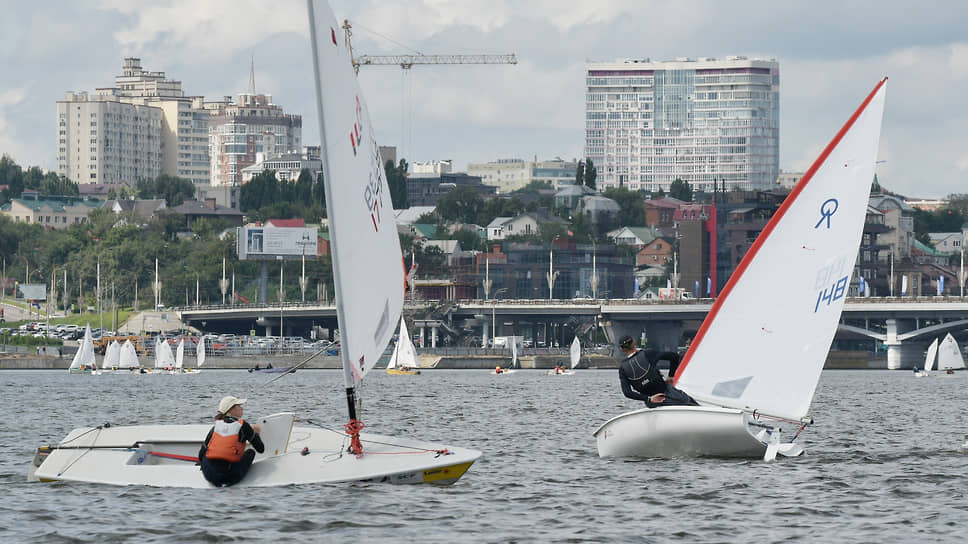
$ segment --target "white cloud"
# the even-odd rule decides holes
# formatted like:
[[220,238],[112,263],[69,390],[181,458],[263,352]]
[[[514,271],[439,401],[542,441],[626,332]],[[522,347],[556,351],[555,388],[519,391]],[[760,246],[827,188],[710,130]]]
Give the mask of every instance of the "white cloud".
[[0,92],[0,154],[9,154],[16,161],[19,157],[28,156],[28,147],[24,145],[22,136],[19,132],[18,127],[10,123],[9,119],[10,111],[22,104],[26,96],[26,88],[13,88]]
[[209,62],[225,58],[240,50],[254,49],[261,40],[276,33],[291,32],[307,35],[306,10],[301,2],[265,2],[257,0],[214,1],[174,0],[146,3],[123,0],[101,0],[99,6],[106,11],[115,11],[134,19],[134,25],[116,31],[113,36],[125,55],[140,55],[147,52],[168,54]]

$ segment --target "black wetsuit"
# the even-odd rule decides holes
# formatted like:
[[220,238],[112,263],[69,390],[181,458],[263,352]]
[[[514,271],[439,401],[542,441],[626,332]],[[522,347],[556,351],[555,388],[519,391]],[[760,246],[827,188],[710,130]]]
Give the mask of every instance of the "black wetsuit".
[[[626,358],[619,366],[619,376],[623,394],[629,398],[645,402],[648,407],[675,405],[699,405],[688,394],[667,384],[658,368],[657,361],[662,360],[668,360],[670,364],[670,376],[674,375],[679,363],[678,353],[670,352],[659,353],[653,350],[638,350]],[[665,394],[666,400],[661,403],[653,403],[648,400],[654,394]]]
[[[199,458],[203,474],[208,481],[217,486],[231,486],[242,480],[247,473],[253,461],[257,451],[262,454],[265,448],[261,438],[248,422],[244,421],[238,433],[240,443],[250,442],[254,449],[247,449],[243,454],[241,460],[235,463],[219,459],[210,459],[206,457],[208,446],[214,432],[215,428],[210,429],[199,452]],[[224,420],[231,423],[235,419],[229,416],[223,416]]]

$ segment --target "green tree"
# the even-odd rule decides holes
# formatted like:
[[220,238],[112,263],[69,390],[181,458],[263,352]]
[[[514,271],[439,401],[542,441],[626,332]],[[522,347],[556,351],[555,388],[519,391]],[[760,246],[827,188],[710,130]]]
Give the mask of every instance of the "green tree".
[[442,218],[451,221],[459,221],[465,223],[474,223],[483,207],[483,200],[476,190],[470,187],[463,186],[459,186],[438,198],[436,210],[438,215]]
[[585,165],[585,170],[584,175],[585,185],[592,189],[596,189],[597,170],[596,169],[593,162],[591,158],[586,158]]
[[579,186],[583,186],[584,184],[585,169],[585,165],[584,161],[579,161],[576,170],[576,180],[575,184]]
[[686,202],[692,202],[693,198],[693,191],[690,184],[680,178],[676,178],[670,185],[669,195],[673,198]]
[[620,209],[615,218],[615,222],[620,225],[627,226],[645,226],[645,216],[644,199],[641,193],[637,191],[632,191],[624,187],[608,188],[602,195],[613,200],[619,205]]
[[405,159],[401,159],[398,166],[394,166],[393,161],[387,160],[384,166],[387,180],[390,190],[393,209],[405,209],[410,207],[407,188],[407,173],[408,165]]
[[194,185],[190,180],[173,176],[166,174],[162,174],[152,180],[145,178],[138,181],[136,187],[138,199],[164,199],[169,208],[175,207],[181,205],[186,199],[194,199],[195,191]]

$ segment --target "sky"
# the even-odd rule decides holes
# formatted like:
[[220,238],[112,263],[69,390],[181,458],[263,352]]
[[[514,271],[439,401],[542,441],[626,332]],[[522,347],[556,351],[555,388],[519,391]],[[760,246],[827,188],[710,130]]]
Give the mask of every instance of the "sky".
[[[780,168],[786,171],[805,171],[881,77],[889,77],[877,172],[881,185],[911,198],[939,198],[968,191],[968,108],[965,103],[968,69],[968,2],[954,1],[893,2],[857,0],[790,2],[739,0],[594,0],[331,0],[337,21],[350,20],[356,55],[443,54],[516,54],[517,65],[422,65],[406,71],[394,66],[361,67],[359,78],[380,145],[392,145],[410,162],[452,159],[455,171],[466,171],[467,164],[514,158],[529,160],[581,158],[584,141],[584,79],[586,62],[608,62],[628,58],[672,59],[740,55],[778,60],[780,68]],[[55,168],[56,103],[65,93],[112,86],[125,57],[141,57],[143,68],[182,82],[186,94],[212,99],[248,92],[251,61],[255,64],[256,92],[268,94],[288,113],[303,114],[303,145],[318,144],[306,5],[302,0],[85,0],[46,0],[39,2],[0,0],[0,155],[7,154],[23,167]]]

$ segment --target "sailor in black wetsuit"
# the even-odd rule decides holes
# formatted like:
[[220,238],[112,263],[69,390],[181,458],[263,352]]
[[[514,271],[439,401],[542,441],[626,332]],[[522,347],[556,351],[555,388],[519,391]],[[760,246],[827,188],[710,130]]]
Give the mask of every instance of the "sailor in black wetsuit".
[[[643,401],[649,407],[677,405],[699,405],[696,401],[684,392],[673,387],[670,383],[679,363],[679,356],[674,352],[666,352],[660,353],[653,350],[637,350],[633,337],[627,336],[621,340],[620,347],[627,356],[621,363],[619,367],[619,375],[623,394],[629,398]],[[663,378],[657,364],[658,360],[668,360],[670,364],[669,381]]]

